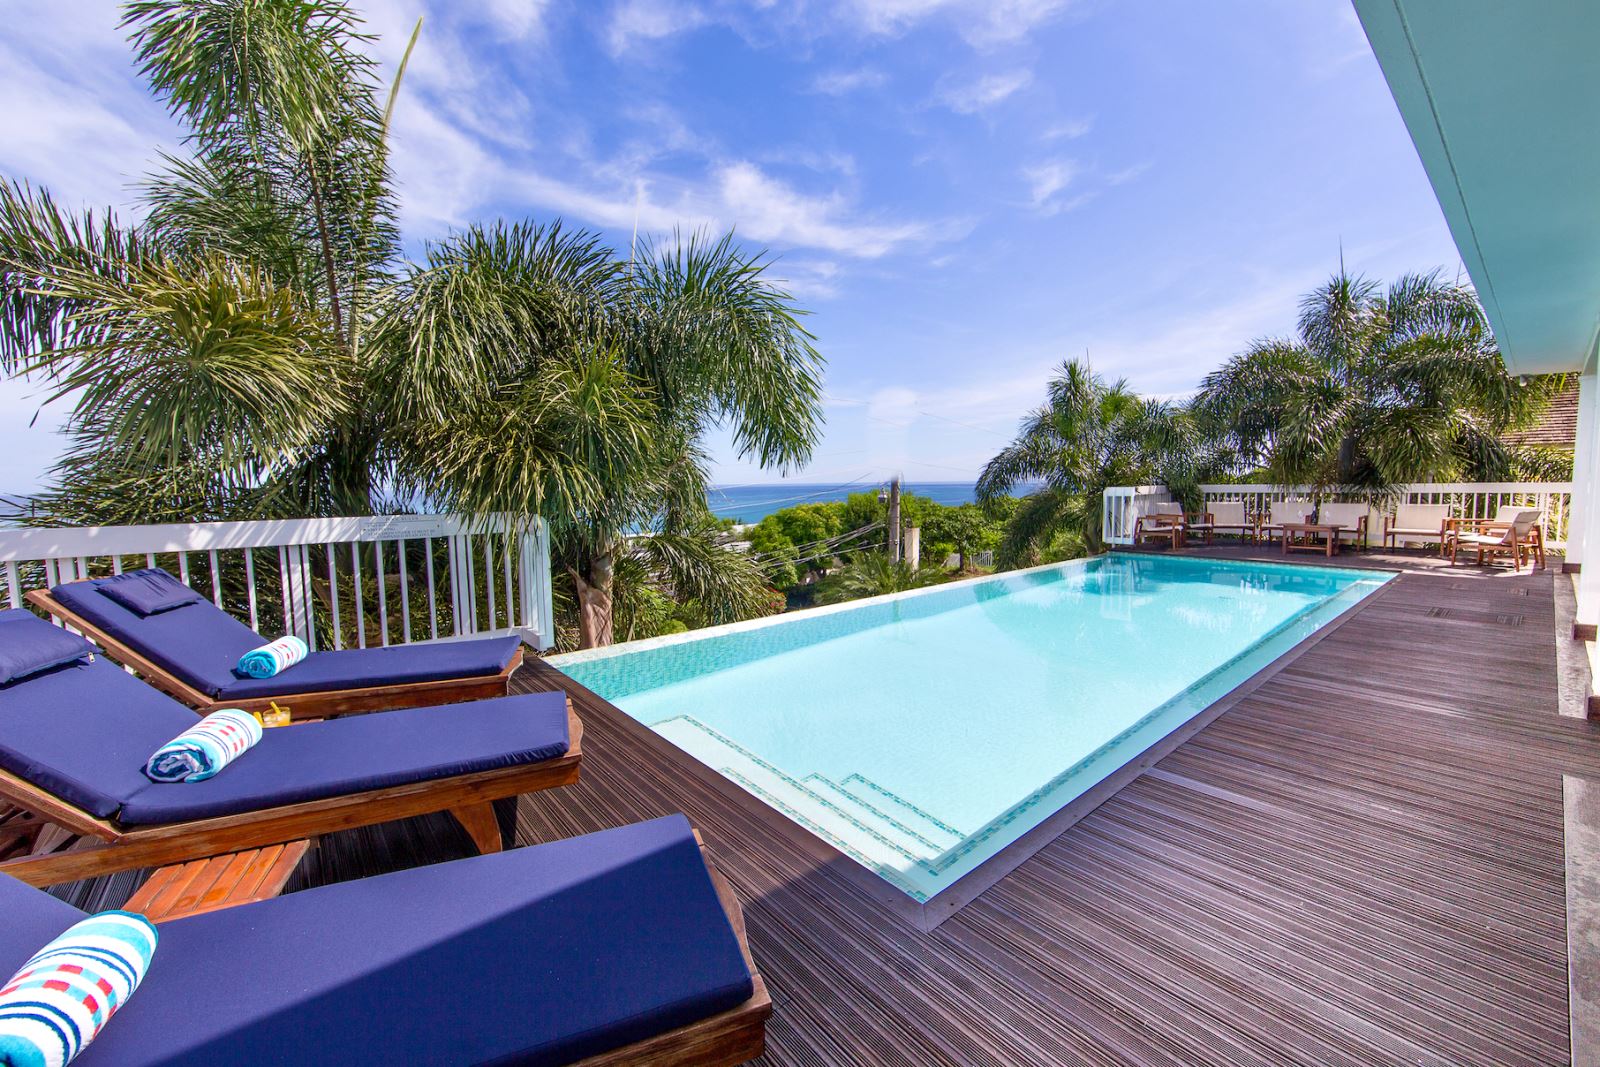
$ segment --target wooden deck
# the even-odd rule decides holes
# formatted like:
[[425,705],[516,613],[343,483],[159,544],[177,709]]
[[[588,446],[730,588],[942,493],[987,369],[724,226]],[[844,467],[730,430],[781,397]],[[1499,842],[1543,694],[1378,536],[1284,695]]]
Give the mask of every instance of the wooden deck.
[[[1557,716],[1552,577],[1430,569],[1407,572],[1362,611],[929,935],[898,927],[836,872],[848,860],[548,667],[530,662],[514,680],[519,688],[568,688],[587,726],[581,784],[522,798],[504,813],[522,843],[564,837],[679,810],[693,819],[744,903],[752,949],[776,1003],[763,1064],[1310,1064],[1541,1065],[1568,1062],[1561,772],[1600,775],[1600,725]],[[465,836],[444,816],[328,837],[302,867],[301,886],[467,854]]]

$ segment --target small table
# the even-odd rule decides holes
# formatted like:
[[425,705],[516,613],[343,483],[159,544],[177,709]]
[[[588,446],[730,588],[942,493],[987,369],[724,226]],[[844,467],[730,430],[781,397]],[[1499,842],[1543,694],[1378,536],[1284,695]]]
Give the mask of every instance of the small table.
[[[1285,556],[1292,551],[1323,551],[1328,558],[1336,555],[1339,550],[1341,533],[1344,528],[1343,524],[1309,523],[1285,523],[1280,525],[1282,530],[1282,551]],[[1317,542],[1320,535],[1321,543]]]

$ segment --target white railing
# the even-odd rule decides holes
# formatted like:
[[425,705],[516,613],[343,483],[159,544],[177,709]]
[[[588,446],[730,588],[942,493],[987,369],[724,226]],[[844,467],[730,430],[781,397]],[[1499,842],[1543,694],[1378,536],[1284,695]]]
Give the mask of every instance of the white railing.
[[[1545,542],[1550,548],[1564,548],[1572,506],[1572,482],[1509,482],[1505,483],[1413,483],[1398,488],[1393,502],[1421,504],[1449,504],[1457,518],[1492,518],[1501,505],[1515,505],[1542,511]],[[1155,503],[1174,499],[1164,486],[1116,487],[1105,491],[1102,539],[1109,544],[1131,544],[1134,522]],[[1206,503],[1243,500],[1250,515],[1263,515],[1274,501],[1313,499],[1310,487],[1219,483],[1199,486]],[[1324,492],[1320,498],[1325,502],[1361,499],[1356,495]],[[1118,510],[1113,522],[1113,501]]]
[[453,516],[398,515],[114,527],[21,528],[0,530],[0,555],[9,606],[20,607],[28,590],[144,566],[163,566],[258,631],[271,635],[281,614],[282,632],[300,635],[315,649],[397,644],[514,632],[541,651],[554,642],[548,535],[542,520],[521,533],[503,520],[476,522]]
[[1164,485],[1113,487],[1104,490],[1102,513],[1102,541],[1106,544],[1132,544],[1137,518],[1152,513],[1154,504],[1172,502],[1173,496]]

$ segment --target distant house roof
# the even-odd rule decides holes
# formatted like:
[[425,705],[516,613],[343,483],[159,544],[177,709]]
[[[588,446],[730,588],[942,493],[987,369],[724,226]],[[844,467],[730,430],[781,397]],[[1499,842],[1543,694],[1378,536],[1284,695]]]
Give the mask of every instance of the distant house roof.
[[1567,387],[1553,397],[1548,406],[1535,424],[1522,432],[1504,435],[1503,439],[1508,445],[1550,446],[1571,449],[1575,447],[1578,409],[1578,391],[1577,378],[1573,375]]

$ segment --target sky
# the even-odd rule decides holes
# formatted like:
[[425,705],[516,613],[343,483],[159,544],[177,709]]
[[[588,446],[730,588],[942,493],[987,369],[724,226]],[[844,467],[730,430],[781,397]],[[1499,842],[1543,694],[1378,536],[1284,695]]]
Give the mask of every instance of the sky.
[[[715,483],[876,483],[896,472],[913,481],[969,481],[1008,440],[1062,359],[1087,357],[1098,372],[1152,396],[1183,397],[1213,367],[1257,338],[1292,332],[1298,296],[1345,264],[1378,279],[1460,263],[1426,178],[1348,0],[584,0],[352,0],[377,38],[370,46],[389,79],[418,17],[424,24],[397,103],[391,143],[407,254],[471,222],[525,217],[595,229],[624,250],[635,232],[660,241],[677,231],[733,229],[793,294],[826,362],[825,431],[811,463],[799,471],[764,470],[739,459],[722,431],[709,438]],[[0,176],[43,185],[65,203],[138,217],[135,183],[165,153],[183,150],[176,127],[138,79],[111,0],[9,1],[0,60]],[[0,489],[23,492],[40,483],[62,446],[63,404],[46,405],[39,383],[0,381]]]

